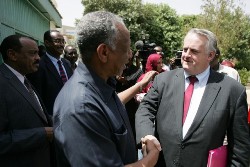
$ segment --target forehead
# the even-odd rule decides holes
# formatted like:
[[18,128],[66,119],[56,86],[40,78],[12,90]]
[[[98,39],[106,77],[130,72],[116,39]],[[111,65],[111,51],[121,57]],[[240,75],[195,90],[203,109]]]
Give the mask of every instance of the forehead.
[[158,50],[162,50],[162,48],[160,47],[156,47],[153,49]]
[[20,38],[20,41],[22,45],[22,48],[28,50],[38,50],[38,48],[37,43],[33,40],[28,38],[22,37],[24,38]]
[[196,49],[200,48],[205,47],[207,40],[207,38],[205,36],[193,33],[189,34],[185,37],[184,42],[184,47],[187,48],[192,48]]
[[126,26],[120,23],[119,23],[115,26],[117,26],[119,33],[118,42],[117,40],[118,44],[120,42],[122,44],[131,46],[130,45],[130,33],[126,27],[124,27]]
[[51,32],[50,34],[52,38],[59,38],[63,39],[63,35],[59,32]]

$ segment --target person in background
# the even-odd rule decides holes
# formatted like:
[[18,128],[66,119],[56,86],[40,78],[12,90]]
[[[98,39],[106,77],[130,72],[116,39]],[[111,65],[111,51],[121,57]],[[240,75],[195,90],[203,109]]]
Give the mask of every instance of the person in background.
[[[163,60],[163,65],[162,69],[165,71],[170,71],[170,63],[169,65],[170,61],[168,61],[169,59],[170,58],[166,57],[166,62],[165,64]],[[156,46],[154,49],[154,50],[157,54],[161,55],[164,60],[164,54],[162,50],[162,47],[160,46]]]
[[[116,76],[117,83],[116,86],[116,92],[118,93],[130,88],[131,87],[135,85],[138,79],[143,73],[142,69],[137,67],[138,66],[133,65],[133,61],[135,56],[131,56],[131,58],[129,58],[129,61],[126,65],[126,67],[123,71],[122,75],[120,76]],[[125,104],[125,106],[129,119],[132,129],[134,135],[135,137],[135,112],[136,112],[138,108],[138,104],[133,97]]]
[[[158,54],[151,54],[147,59],[146,65],[145,72],[146,73],[150,71],[156,71],[158,73],[164,72],[165,71],[161,68],[163,67],[162,56]],[[148,91],[151,87],[153,82],[154,77],[152,77],[150,82],[146,86],[142,88],[138,94],[136,94],[135,98],[137,102],[141,102],[141,100],[142,100],[144,96]],[[140,82],[145,76],[145,74],[142,74],[137,81],[138,82]]]
[[65,43],[65,41],[63,36],[59,31],[55,30],[49,30],[44,33],[44,43],[46,48],[46,52],[41,58],[39,65],[38,71],[35,72],[28,75],[27,76],[27,77],[37,90],[43,101],[50,116],[51,114],[52,117],[53,111],[53,107],[56,97],[63,86],[73,73],[70,62],[60,56],[63,54]]
[[215,71],[210,69],[210,63],[214,58],[216,54],[217,44],[217,40],[214,34],[210,31],[203,29],[194,28],[189,31],[184,38],[183,49],[181,58],[182,68],[180,68],[156,75],[152,86],[140,104],[136,114],[136,127],[137,143],[139,143],[141,138],[148,135],[154,135],[158,137],[162,147],[164,159],[159,166],[206,167],[209,151],[222,146],[226,133],[227,135],[228,147],[227,166],[242,166],[246,167],[249,165],[250,149],[250,144],[249,127],[247,121],[247,110],[246,89],[242,84],[231,78]]
[[235,65],[230,61],[228,60],[224,60],[220,63],[223,65],[233,68],[235,68]]
[[76,62],[78,59],[78,54],[76,49],[75,46],[71,45],[67,45],[64,49],[64,58],[68,60],[71,64],[71,67],[73,71],[74,71],[77,66]]
[[[211,68],[216,71],[220,73],[222,73],[234,79],[239,82],[241,82],[239,74],[235,69],[231,67],[221,63],[219,63],[220,51],[217,47],[216,52],[216,54],[214,58],[210,63]],[[231,64],[233,63],[228,63]]]
[[[127,166],[136,166],[154,167],[161,149],[159,143],[155,137],[151,136],[147,136],[142,139],[145,157],[137,162],[137,155],[134,138],[126,111],[115,90],[115,76],[121,75],[131,55],[130,42],[130,34],[124,23],[120,17],[112,13],[104,11],[96,11],[84,15],[77,25],[77,41],[81,59],[72,77],[62,89],[57,97],[54,107],[53,121],[54,121],[55,144],[57,153],[57,161],[59,167],[74,166],[82,166],[86,167],[99,166],[110,166],[114,167]],[[139,90],[140,84],[132,86],[130,89],[135,89]]]
[[3,40],[0,47],[0,51],[4,59],[4,63],[0,65],[0,167],[49,167],[52,165],[52,161],[50,153],[53,136],[52,122],[47,113],[39,94],[35,91],[25,76],[29,73],[34,72],[38,70],[39,62],[38,47],[35,41],[30,38],[17,35],[10,35]]
[[40,45],[38,46],[39,52],[38,53],[39,57],[41,57],[46,53],[46,49],[44,45]]
[[154,49],[154,51],[158,54],[162,56],[164,56],[164,54],[162,50],[162,47],[160,46],[155,46]]

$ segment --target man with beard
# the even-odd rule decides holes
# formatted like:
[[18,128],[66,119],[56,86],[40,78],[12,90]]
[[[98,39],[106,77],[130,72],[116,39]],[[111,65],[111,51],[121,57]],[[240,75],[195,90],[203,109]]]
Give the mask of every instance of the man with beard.
[[50,143],[53,137],[52,125],[51,121],[41,100],[28,81],[25,76],[26,74],[34,72],[38,70],[39,60],[38,47],[35,41],[27,37],[23,37],[18,35],[11,35],[4,39],[0,47],[0,50],[4,60],[4,63],[0,65],[0,167],[50,167],[51,158],[50,157]]
[[34,73],[27,76],[38,92],[44,102],[49,115],[53,115],[53,105],[56,97],[59,92],[65,83],[71,76],[73,72],[69,61],[60,57],[63,53],[65,42],[63,35],[58,31],[56,30],[49,30],[44,33],[44,42],[46,49],[46,53],[42,57],[40,61],[40,63],[38,71]]

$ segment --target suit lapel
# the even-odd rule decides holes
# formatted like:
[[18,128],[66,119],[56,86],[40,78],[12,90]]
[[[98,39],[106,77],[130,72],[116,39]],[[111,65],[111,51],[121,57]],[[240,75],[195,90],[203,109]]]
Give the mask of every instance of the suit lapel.
[[46,65],[48,69],[52,74],[53,75],[54,75],[57,81],[62,85],[63,85],[62,79],[61,78],[55,66],[52,62],[47,55],[44,55],[44,60]]
[[37,114],[47,123],[48,123],[46,117],[45,119],[41,112],[39,109],[38,111],[38,107],[34,101],[31,97],[26,88],[25,87],[17,77],[9,70],[7,66],[3,65],[1,69],[2,72],[3,70],[3,74],[4,74],[6,78],[13,87],[15,89],[27,100],[34,109]]
[[66,62],[64,58],[60,59],[62,60],[64,68],[65,68],[68,78],[68,79],[72,76],[73,72],[71,68],[67,62]]
[[219,92],[221,88],[221,86],[218,82],[217,84],[218,78],[215,72],[211,71],[210,70],[210,74],[204,93],[200,104],[196,115],[191,126],[186,135],[184,139],[184,140],[188,138],[199,126],[209,111]]
[[181,140],[182,140],[182,123],[183,107],[184,89],[184,83],[185,83],[184,79],[183,70],[179,70],[175,77],[174,82],[173,84],[175,85],[174,87],[178,89],[174,89],[174,95],[173,93],[174,98],[175,108],[174,110],[176,115],[176,121],[175,121],[177,125],[178,133]]

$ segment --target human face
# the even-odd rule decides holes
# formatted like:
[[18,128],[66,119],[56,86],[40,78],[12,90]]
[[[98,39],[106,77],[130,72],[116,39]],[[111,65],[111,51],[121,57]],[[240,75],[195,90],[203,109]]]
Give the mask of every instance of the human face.
[[45,43],[47,51],[47,52],[51,54],[51,56],[53,56],[58,59],[61,57],[59,56],[63,54],[64,47],[65,45],[65,41],[63,35],[59,32],[51,32],[51,41],[46,40]]
[[214,53],[210,52],[211,53],[208,52],[206,46],[207,42],[207,38],[204,36],[192,33],[193,34],[189,34],[185,37],[184,42],[183,50],[181,60],[183,69],[189,74],[192,75],[196,75],[201,73],[206,70],[209,65],[210,61],[213,59],[214,55]]
[[155,47],[154,49],[157,54],[162,55],[163,55],[162,50],[162,48],[160,47]]
[[70,64],[73,64],[77,61],[78,57],[78,55],[77,50],[73,47],[70,46],[66,48],[64,57],[72,63]]
[[162,72],[163,62],[161,57],[157,62],[157,70],[158,72]]
[[38,54],[39,50],[37,45],[36,42],[28,38],[20,38],[20,41],[23,47],[22,47],[20,51],[15,51],[15,56],[16,70],[22,74],[23,75],[25,75],[29,73],[35,72],[38,70],[40,57],[39,56]]
[[118,76],[122,75],[123,70],[126,68],[126,64],[129,62],[129,58],[133,57],[132,56],[132,52],[130,48],[130,43],[131,45],[130,38],[130,34],[126,27],[124,25],[118,24],[117,26],[119,30],[119,32],[118,39],[116,43],[116,47],[113,51],[110,47],[111,53],[109,57],[109,69],[111,73],[110,72],[110,77],[118,75]]

